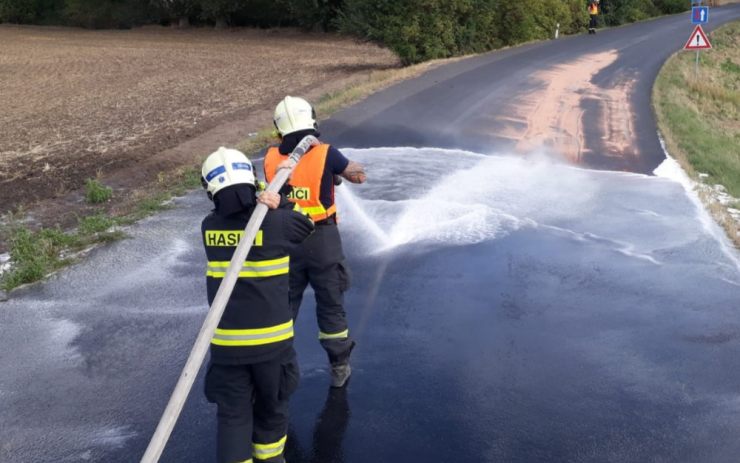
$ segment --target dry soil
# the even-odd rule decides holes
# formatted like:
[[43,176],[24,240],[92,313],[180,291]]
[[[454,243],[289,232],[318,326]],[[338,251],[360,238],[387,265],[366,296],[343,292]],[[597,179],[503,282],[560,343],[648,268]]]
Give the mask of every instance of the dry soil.
[[84,179],[102,174],[120,191],[150,180],[168,169],[192,163],[220,145],[246,138],[249,132],[270,125],[271,108],[286,94],[300,95],[315,99],[325,93],[336,90],[352,79],[375,70],[398,66],[398,60],[390,51],[344,37],[287,30],[179,30],[156,27],[125,31],[94,31],[66,28],[0,26],[0,213],[66,196],[79,189]]

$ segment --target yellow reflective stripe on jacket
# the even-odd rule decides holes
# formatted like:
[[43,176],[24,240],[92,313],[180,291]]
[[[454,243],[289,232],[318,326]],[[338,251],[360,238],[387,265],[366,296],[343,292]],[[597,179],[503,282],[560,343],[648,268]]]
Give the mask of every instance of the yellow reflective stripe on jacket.
[[321,206],[317,206],[315,207],[302,207],[303,212],[312,216],[324,214],[326,214],[326,210],[325,207]]
[[306,216],[308,218],[313,221],[309,212],[308,212],[297,203],[293,203],[293,211],[294,211]]
[[319,338],[320,340],[325,339],[343,339],[348,337],[349,331],[348,329],[344,330],[344,331],[336,333],[325,333],[320,331],[319,334]]
[[[286,274],[289,274],[289,264],[290,260],[289,256],[277,259],[260,261],[245,261],[239,273],[239,277],[247,278],[260,277],[267,277]],[[229,261],[208,261],[207,276],[215,278],[224,278],[230,263]]]
[[230,330],[217,328],[210,343],[221,346],[254,346],[275,343],[294,337],[293,321],[292,320],[279,325],[268,327],[252,329]]
[[260,460],[264,460],[276,457],[282,454],[284,450],[287,439],[287,435],[276,442],[267,444],[263,444],[253,443],[253,454],[256,459]]
[[313,221],[318,221],[326,219],[330,217],[336,213],[336,206],[334,205],[327,209],[322,205],[321,206],[309,207],[302,207],[303,212],[309,215]]

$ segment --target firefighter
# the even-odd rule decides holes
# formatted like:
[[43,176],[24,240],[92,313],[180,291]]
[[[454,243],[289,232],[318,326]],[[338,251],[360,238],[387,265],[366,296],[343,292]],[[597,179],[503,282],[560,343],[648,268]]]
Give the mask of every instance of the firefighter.
[[590,17],[589,28],[588,30],[589,34],[596,34],[597,19],[599,12],[599,0],[590,0],[588,7],[588,12]]
[[205,394],[209,402],[217,404],[217,459],[218,463],[257,462],[284,462],[283,453],[287,438],[289,397],[297,387],[299,374],[293,343],[293,318],[288,299],[290,250],[311,234],[314,228],[309,218],[293,209],[293,205],[278,208],[281,195],[266,192],[256,198],[253,165],[240,151],[221,148],[206,159],[202,169],[202,183],[216,208],[202,221],[202,236],[208,261],[206,274],[208,302],[212,303],[235,250],[258,201],[272,208],[267,214],[242,269],[224,313],[211,342],[211,358],[205,381]]
[[[295,251],[290,274],[290,302],[294,318],[297,318],[304,291],[309,283],[315,294],[320,343],[327,353],[331,367],[331,387],[344,387],[351,373],[349,358],[355,343],[350,337],[344,306],[343,295],[349,286],[349,274],[344,259],[341,239],[337,225],[337,214],[334,193],[335,186],[343,178],[353,183],[363,183],[367,179],[363,166],[346,158],[342,153],[331,145],[323,143],[314,147],[301,158],[283,192],[309,215],[316,225],[316,231]],[[268,182],[272,181],[278,169],[291,166],[292,161],[287,156],[305,135],[319,136],[315,113],[311,105],[302,98],[287,96],[277,105],[274,115],[274,123],[281,139],[280,145],[271,147],[267,150],[264,161],[265,177]]]

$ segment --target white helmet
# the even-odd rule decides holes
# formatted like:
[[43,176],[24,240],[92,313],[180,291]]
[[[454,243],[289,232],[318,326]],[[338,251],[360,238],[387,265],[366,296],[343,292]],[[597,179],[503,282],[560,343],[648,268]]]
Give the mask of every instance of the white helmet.
[[255,180],[253,166],[250,160],[241,152],[237,150],[220,147],[217,151],[208,156],[203,164],[201,181],[208,194],[211,199],[221,190],[227,187],[238,184],[246,184],[255,186]]
[[283,136],[303,130],[312,129],[317,129],[316,115],[314,110],[310,104],[304,99],[297,97],[286,96],[276,107],[273,119],[275,126],[280,134]]

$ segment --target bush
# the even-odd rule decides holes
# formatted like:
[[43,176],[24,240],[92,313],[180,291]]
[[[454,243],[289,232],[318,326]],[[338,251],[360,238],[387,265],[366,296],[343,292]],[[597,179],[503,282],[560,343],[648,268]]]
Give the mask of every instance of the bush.
[[66,0],[0,0],[0,23],[5,22],[23,24],[29,23],[40,24],[52,24],[62,22],[62,14]]
[[655,5],[662,13],[667,14],[673,14],[682,12],[687,11],[690,7],[690,2],[683,0],[655,0]]
[[[300,26],[309,29],[337,30],[379,43],[394,50],[405,64],[469,53],[486,51],[504,45],[512,45],[527,41],[552,37],[558,23],[563,34],[582,32],[588,21],[587,0],[281,0],[0,0],[0,22],[39,23],[58,22],[92,28],[125,28],[148,23],[178,23],[185,26],[192,20],[200,19],[212,24],[263,27]],[[663,13],[675,13],[688,9],[688,0],[601,0],[602,20],[606,25],[616,25],[644,19]]]
[[394,50],[406,65],[429,59],[442,58],[454,55],[486,50],[502,43],[497,34],[497,3],[485,0],[411,0],[407,2],[401,2],[390,0],[345,0],[344,8],[340,13],[336,24],[340,31],[357,35],[383,44]]
[[209,2],[207,0],[149,0],[149,6],[153,8],[153,14],[164,23],[176,23],[182,26],[189,25],[189,18],[197,16],[200,12],[200,4]]
[[215,22],[219,26],[224,26],[228,24],[228,19],[234,12],[238,11],[241,3],[237,0],[201,0],[200,4],[201,10],[201,18]]
[[561,24],[561,32],[567,34],[573,34],[581,32],[587,28],[589,21],[589,16],[586,8],[584,8],[584,3],[580,0],[566,0],[565,4],[569,12],[569,23]]
[[519,0],[515,2],[499,2],[488,0],[411,0],[404,2],[385,0],[345,0],[343,9],[339,14],[336,23],[340,31],[356,35],[385,45],[394,50],[406,65],[429,59],[441,58],[468,53],[485,51],[505,45],[512,45],[531,40],[552,38],[559,23],[562,33],[575,33],[584,29],[589,19],[583,0]]
[[291,6],[292,0],[241,0],[239,9],[230,17],[233,24],[241,26],[273,27],[290,26],[297,24],[292,19]]
[[90,28],[130,28],[147,22],[149,18],[154,16],[147,0],[66,0],[66,6],[64,10],[64,15],[68,24]]
[[[603,14],[604,22],[608,25],[614,26],[646,19],[660,14],[662,12],[656,6],[653,0],[611,0],[609,1],[605,0],[602,2],[603,8]],[[670,0],[671,4],[674,1]]]
[[[544,39],[553,37],[558,23],[563,31],[572,30],[572,24],[576,22],[573,16],[573,12],[568,3],[561,0],[521,0],[517,2],[507,2],[501,6],[502,35],[505,39],[505,43],[511,45],[537,39]],[[585,11],[582,4],[578,6]]]
[[343,0],[293,0],[288,2],[289,16],[297,25],[307,29],[319,29],[325,31],[332,30],[336,19],[344,4]]
[[26,0],[0,0],[0,22],[21,23],[31,23],[36,19],[37,13],[34,2]]
[[98,180],[90,178],[86,180],[85,191],[85,198],[88,203],[97,204],[108,201],[112,196],[112,189],[100,183]]

